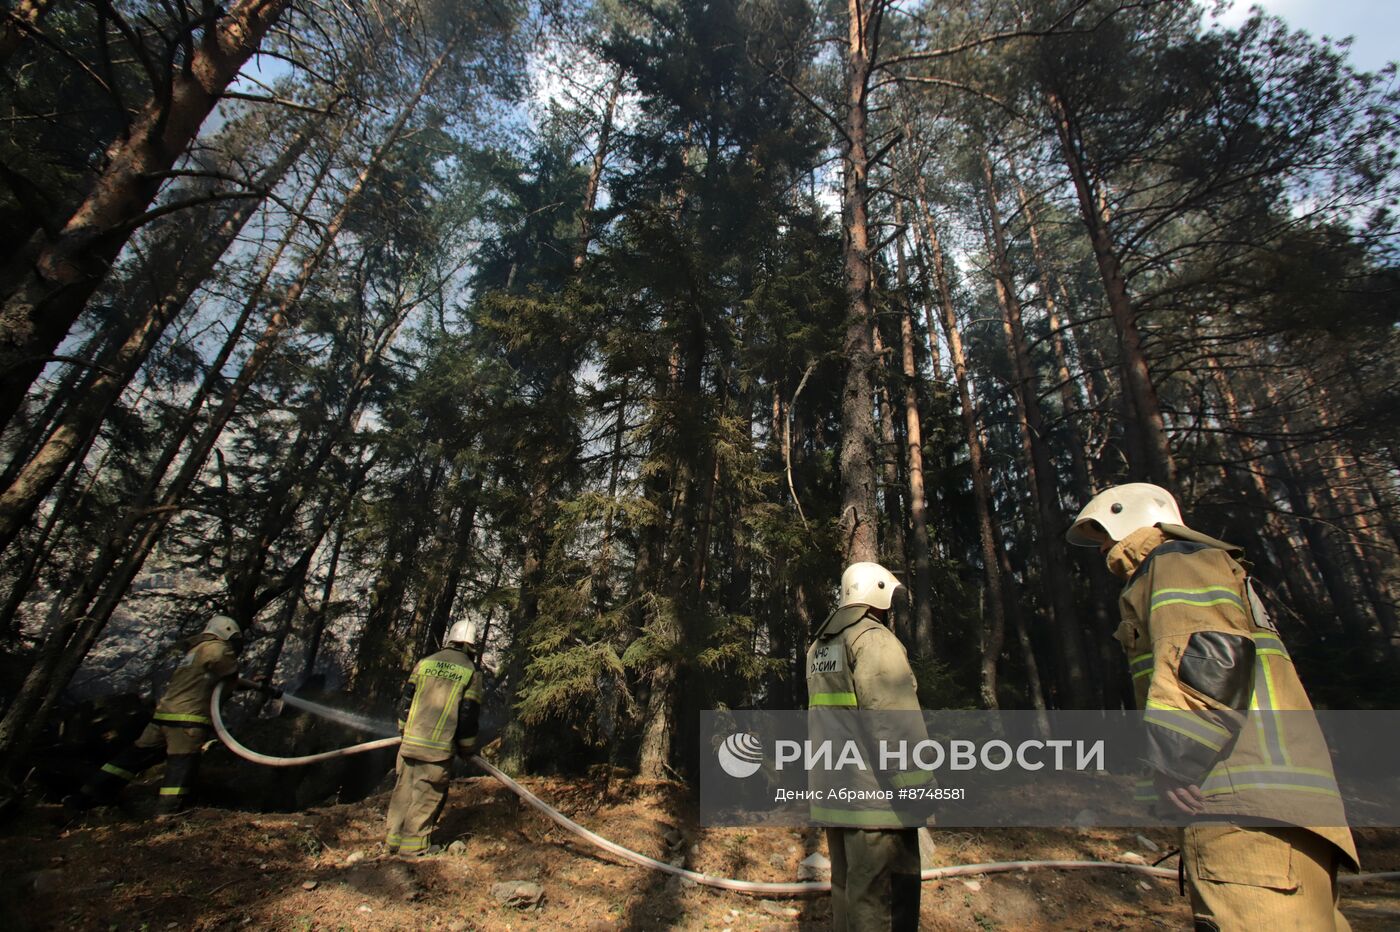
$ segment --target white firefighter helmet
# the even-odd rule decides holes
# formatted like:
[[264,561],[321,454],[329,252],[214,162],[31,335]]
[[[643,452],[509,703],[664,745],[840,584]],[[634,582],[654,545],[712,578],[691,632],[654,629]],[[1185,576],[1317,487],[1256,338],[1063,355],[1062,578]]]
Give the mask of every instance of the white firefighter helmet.
[[459,620],[451,625],[444,638],[444,645],[458,644],[473,650],[480,648],[481,630],[477,623],[470,620]]
[[211,617],[203,629],[204,633],[211,634],[224,641],[229,641],[242,637],[242,631],[234,619],[226,615],[218,614]]
[[857,562],[847,567],[842,576],[839,607],[858,604],[880,609],[888,609],[891,604],[894,590],[902,585],[889,571],[879,564],[871,562]]
[[1105,535],[1114,542],[1119,542],[1138,529],[1163,524],[1184,525],[1183,519],[1178,505],[1171,493],[1159,486],[1148,483],[1130,483],[1111,487],[1094,496],[1081,510],[1066,535],[1068,542],[1075,546],[1100,547]]

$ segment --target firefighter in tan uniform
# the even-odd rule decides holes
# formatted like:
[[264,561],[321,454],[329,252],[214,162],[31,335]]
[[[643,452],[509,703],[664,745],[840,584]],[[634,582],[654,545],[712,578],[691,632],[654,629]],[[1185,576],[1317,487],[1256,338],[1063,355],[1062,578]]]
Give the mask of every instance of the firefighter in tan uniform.
[[386,849],[391,854],[418,856],[431,853],[431,834],[446,800],[453,754],[470,757],[476,750],[479,711],[484,698],[482,679],[474,662],[480,647],[480,632],[474,622],[459,621],[450,628],[442,649],[419,661],[406,684],[400,706],[399,725],[403,737],[396,766],[397,781],[387,812]]
[[[190,643],[158,703],[151,721],[133,744],[102,767],[68,803],[80,809],[110,801],[141,772],[165,758],[165,775],[159,791],[158,814],[176,813],[188,805],[195,786],[202,747],[212,736],[210,697],[215,684],[237,673],[237,656],[242,646],[242,632],[234,619],[216,614]],[[265,688],[244,680],[236,680],[241,688]]]
[[1274,715],[1273,711],[1312,711],[1288,652],[1249,583],[1238,548],[1184,527],[1177,503],[1164,488],[1135,482],[1101,492],[1083,508],[1067,535],[1071,544],[1099,547],[1111,571],[1126,583],[1119,599],[1123,621],[1115,634],[1127,655],[1145,725],[1154,786],[1147,796],[1193,820],[1183,829],[1182,860],[1190,888],[1196,930],[1348,930],[1350,926],[1337,908],[1337,868],[1360,868],[1324,740],[1313,715]]
[[[914,716],[886,716],[882,718],[910,731],[909,740],[924,740],[915,679],[904,648],[886,623],[894,591],[901,583],[879,564],[864,562],[850,565],[842,575],[840,606],[817,629],[806,657],[811,737],[840,730],[841,710],[870,710],[910,713]],[[813,803],[811,811],[814,821],[830,826],[826,829],[831,863],[833,928],[839,932],[867,932],[871,930],[916,930],[919,923],[921,861],[916,827],[891,808],[844,806],[838,802]],[[870,772],[845,772],[838,779],[849,788],[878,788]],[[928,780],[925,770],[895,776],[895,786]]]

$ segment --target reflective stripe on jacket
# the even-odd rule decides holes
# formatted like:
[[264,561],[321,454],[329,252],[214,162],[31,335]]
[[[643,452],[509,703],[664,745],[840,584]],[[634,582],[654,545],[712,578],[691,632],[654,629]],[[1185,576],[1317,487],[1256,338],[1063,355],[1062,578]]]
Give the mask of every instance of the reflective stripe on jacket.
[[[878,766],[878,741],[917,743],[926,739],[917,692],[917,684],[904,648],[895,635],[862,604],[837,609],[818,629],[806,656],[810,741],[832,741],[837,755],[846,741],[857,741],[867,761]],[[907,811],[926,807],[903,805],[853,805],[827,799],[811,803],[812,820],[829,825],[869,828],[894,828],[922,823]],[[868,770],[847,768],[834,773],[815,768],[810,775],[811,789],[869,791],[906,788],[930,782],[932,774],[920,769],[886,775],[882,784],[875,766]],[[853,726],[857,719],[845,713],[856,710],[909,713],[878,718],[875,732]]]
[[209,710],[210,697],[215,683],[237,672],[236,655],[228,643],[214,635],[205,633],[195,638],[174,672],[157,706],[153,719],[158,724],[177,727],[212,726]]
[[1326,826],[1303,826],[1336,845],[1354,867],[1358,862],[1326,744],[1313,715],[1252,714],[1271,711],[1312,712],[1312,707],[1287,650],[1249,586],[1240,549],[1180,526],[1167,525],[1135,531],[1109,554],[1110,567],[1129,578],[1119,598],[1123,621],[1115,635],[1127,654],[1139,707],[1144,710],[1150,767],[1182,782],[1198,785],[1207,800],[1207,815],[1277,818],[1295,808],[1300,814],[1328,814]]
[[[483,699],[481,680],[472,661],[465,653],[454,648],[445,648],[419,661],[409,679],[408,688],[412,690],[412,699],[403,727],[403,740],[401,751],[404,757],[420,761],[435,762],[449,760],[457,750],[459,726],[463,704],[473,702],[479,705]],[[469,740],[463,735],[465,745],[474,741],[474,734]]]

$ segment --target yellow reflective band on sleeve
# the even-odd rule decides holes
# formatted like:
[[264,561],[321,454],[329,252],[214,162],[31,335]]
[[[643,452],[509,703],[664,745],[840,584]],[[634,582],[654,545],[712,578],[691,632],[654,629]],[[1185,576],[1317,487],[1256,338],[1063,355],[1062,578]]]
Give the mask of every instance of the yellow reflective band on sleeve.
[[1164,728],[1188,738],[1217,752],[1222,750],[1231,735],[1228,730],[1205,719],[1198,713],[1187,710],[1176,709],[1154,700],[1149,700],[1144,718],[1148,725]]
[[208,716],[195,714],[158,712],[153,715],[153,721],[163,724],[189,724],[212,725],[212,721]]
[[815,821],[862,827],[903,827],[903,822],[896,813],[885,810],[860,811],[811,805],[810,810],[811,818]]
[[111,763],[103,765],[99,770],[129,782],[135,779],[136,775]]
[[1254,632],[1253,637],[1256,648],[1256,656],[1280,656],[1291,659],[1284,644],[1277,636]]
[[1153,654],[1149,653],[1133,656],[1129,661],[1131,677],[1135,679],[1145,676],[1150,676],[1154,667],[1154,659]]
[[830,692],[826,693],[815,693],[810,696],[809,707],[856,707],[858,703],[855,692]]
[[929,782],[933,777],[932,771],[920,770],[909,771],[895,775],[891,780],[891,785],[897,788],[904,788],[922,785]]
[[180,787],[162,786],[159,790],[159,795],[164,796],[175,796],[188,794],[189,787]]

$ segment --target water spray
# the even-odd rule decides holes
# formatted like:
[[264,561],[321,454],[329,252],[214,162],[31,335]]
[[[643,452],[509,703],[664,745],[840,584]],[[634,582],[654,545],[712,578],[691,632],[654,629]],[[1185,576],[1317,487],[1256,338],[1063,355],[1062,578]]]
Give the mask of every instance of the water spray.
[[284,692],[280,695],[284,703],[330,721],[336,722],[352,729],[382,736],[393,736],[397,731],[393,723],[383,720],[377,720],[355,713],[338,709],[302,698],[290,693]]

